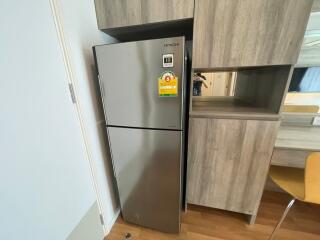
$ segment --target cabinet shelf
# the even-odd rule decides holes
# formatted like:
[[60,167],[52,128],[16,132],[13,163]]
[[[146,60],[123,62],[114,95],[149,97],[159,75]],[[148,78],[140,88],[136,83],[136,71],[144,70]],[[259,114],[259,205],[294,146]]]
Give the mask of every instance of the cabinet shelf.
[[192,111],[190,112],[190,116],[195,117],[223,117],[232,118],[255,119],[271,119],[278,120],[280,116],[277,112],[273,112],[272,110],[265,107],[257,107],[250,103],[241,99],[233,97],[193,97],[192,106]]
[[221,117],[245,119],[260,119],[279,120],[280,116],[281,108],[288,85],[288,79],[291,77],[292,67],[287,65],[283,66],[261,67],[246,69],[239,69],[235,72],[220,72],[202,73],[206,76],[200,74],[194,77],[193,90],[193,94],[198,94],[201,96],[192,96],[190,112],[190,116],[195,117]]

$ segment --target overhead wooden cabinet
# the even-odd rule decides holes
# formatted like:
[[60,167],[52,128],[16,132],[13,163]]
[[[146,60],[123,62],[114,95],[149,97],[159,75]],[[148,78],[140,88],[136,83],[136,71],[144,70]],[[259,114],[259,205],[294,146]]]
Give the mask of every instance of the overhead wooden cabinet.
[[243,120],[234,119],[190,118],[188,156],[188,165],[187,198],[188,203],[195,204],[238,212],[252,215],[256,215],[268,171],[273,148],[279,123],[278,121]]
[[98,25],[99,29],[105,29],[123,27],[169,21],[193,18],[194,0],[95,0],[95,5]]
[[313,0],[205,0],[195,0],[193,50],[193,68],[201,69],[271,65],[294,64],[296,63],[299,51],[303,38],[306,26],[311,9]]

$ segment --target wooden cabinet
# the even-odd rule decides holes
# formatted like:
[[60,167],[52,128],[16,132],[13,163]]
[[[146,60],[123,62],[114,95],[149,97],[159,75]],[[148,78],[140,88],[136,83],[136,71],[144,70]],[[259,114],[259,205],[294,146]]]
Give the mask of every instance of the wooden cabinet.
[[114,28],[160,22],[193,18],[194,0],[95,0],[96,13],[99,29],[103,29]]
[[251,215],[256,215],[262,193],[268,170],[279,122],[275,121],[243,120],[229,119],[190,118],[189,131],[188,163],[187,186],[187,199],[188,203],[234,211]]
[[312,5],[313,0],[245,0],[195,0],[193,51],[193,68],[201,69],[271,65],[294,64],[296,63],[299,51]]

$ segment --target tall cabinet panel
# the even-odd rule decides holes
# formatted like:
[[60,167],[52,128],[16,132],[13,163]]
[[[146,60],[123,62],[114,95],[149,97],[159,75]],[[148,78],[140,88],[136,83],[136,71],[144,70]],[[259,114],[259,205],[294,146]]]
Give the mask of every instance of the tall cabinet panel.
[[313,0],[245,0],[195,0],[194,27],[193,54],[193,68],[199,69],[214,68],[273,65],[292,64],[296,63]]
[[239,212],[251,215],[255,215],[257,211],[259,204],[268,170],[279,121],[243,120],[231,119],[190,118],[189,134],[188,163],[188,169],[187,198],[189,203]]
[[182,19],[193,18],[194,0],[95,0],[96,11],[99,29],[105,29],[137,25],[162,22]]

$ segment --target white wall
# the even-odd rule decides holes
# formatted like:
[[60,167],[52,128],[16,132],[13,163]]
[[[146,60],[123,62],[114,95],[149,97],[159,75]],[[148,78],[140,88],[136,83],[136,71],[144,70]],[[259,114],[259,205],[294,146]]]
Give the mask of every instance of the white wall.
[[97,82],[93,56],[92,50],[92,46],[100,44],[115,42],[115,40],[104,33],[98,30],[96,19],[94,4],[94,0],[82,1],[73,0],[65,1],[55,0],[58,4],[62,23],[64,31],[72,68],[75,76],[75,81],[79,104],[81,105],[81,113],[88,142],[89,151],[91,155],[99,193],[102,213],[104,217],[107,232],[109,231],[118,215],[119,211],[115,197],[112,179],[112,171],[106,148],[105,124],[102,109],[99,105],[100,97],[97,93]]
[[[68,88],[68,80],[59,45],[51,11],[49,1],[40,0],[26,1],[11,0],[1,2],[0,13],[0,25],[1,31],[0,44],[1,48],[0,61],[0,176],[0,239],[49,240],[65,239],[76,226],[87,211],[96,201],[96,196],[93,188],[91,175],[76,110],[70,99]],[[78,52],[74,52],[74,59],[83,58]],[[85,72],[79,70],[79,76]],[[74,1],[75,6],[79,4]],[[78,43],[82,45],[78,38]]]

